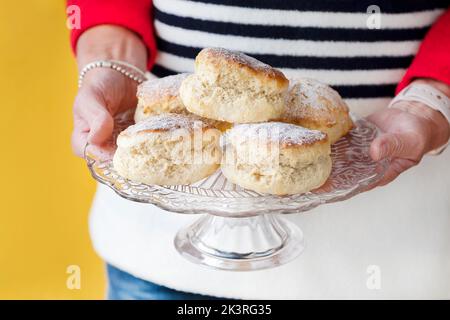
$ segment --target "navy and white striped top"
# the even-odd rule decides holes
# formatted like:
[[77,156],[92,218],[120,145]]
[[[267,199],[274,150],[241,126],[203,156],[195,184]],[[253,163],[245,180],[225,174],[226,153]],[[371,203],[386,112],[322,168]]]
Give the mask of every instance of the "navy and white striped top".
[[[386,106],[405,71],[411,62],[427,30],[448,5],[448,1],[432,0],[282,0],[154,0],[154,24],[159,55],[151,72],[160,77],[182,72],[192,72],[196,55],[203,47],[222,47],[243,52],[282,70],[289,77],[310,77],[329,84],[339,91],[354,112],[364,115]],[[369,29],[366,21],[372,16],[367,12],[370,5],[377,5],[380,9],[380,29]]]

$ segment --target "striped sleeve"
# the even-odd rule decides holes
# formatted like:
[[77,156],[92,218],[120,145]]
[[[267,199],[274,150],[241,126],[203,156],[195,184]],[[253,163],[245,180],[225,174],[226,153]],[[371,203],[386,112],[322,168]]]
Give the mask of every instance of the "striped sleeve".
[[71,44],[73,52],[76,53],[76,46],[78,39],[85,30],[98,25],[107,24],[121,26],[135,32],[143,41],[148,49],[148,70],[152,67],[154,63],[157,51],[153,33],[151,14],[152,0],[135,0],[131,1],[127,0],[67,0],[67,6],[75,5],[80,8],[81,19],[81,28],[71,30]]
[[448,9],[438,20],[429,31],[421,45],[417,54],[402,80],[397,87],[397,93],[407,86],[410,82],[416,78],[431,78],[445,83],[450,85],[450,9]]

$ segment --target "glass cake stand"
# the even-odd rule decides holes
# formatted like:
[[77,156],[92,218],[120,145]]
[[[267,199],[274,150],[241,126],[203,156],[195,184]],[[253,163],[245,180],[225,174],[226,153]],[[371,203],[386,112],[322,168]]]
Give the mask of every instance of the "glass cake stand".
[[[119,195],[128,200],[155,205],[165,210],[185,214],[204,214],[195,223],[180,230],[173,241],[179,253],[190,261],[214,268],[239,271],[263,269],[281,265],[297,257],[305,249],[303,234],[297,225],[284,219],[281,214],[299,213],[310,210],[322,204],[346,200],[359,193],[381,179],[388,165],[388,161],[375,162],[371,160],[368,150],[371,142],[378,134],[377,128],[371,123],[363,119],[354,118],[355,128],[347,135],[332,146],[332,172],[327,182],[319,189],[303,194],[280,196],[264,194],[244,189],[227,181],[220,171],[207,178],[192,185],[164,186],[135,183],[119,176],[115,171],[112,164],[112,157],[115,146],[111,141],[111,153],[97,153],[92,146],[86,146],[85,157],[89,169],[94,179],[110,187]],[[117,134],[132,123],[132,111],[116,116],[116,124],[112,142],[116,140]]]

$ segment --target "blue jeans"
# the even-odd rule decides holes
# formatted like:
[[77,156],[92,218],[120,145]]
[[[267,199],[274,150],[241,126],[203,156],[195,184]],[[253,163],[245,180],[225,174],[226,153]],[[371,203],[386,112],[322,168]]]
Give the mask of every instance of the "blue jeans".
[[174,290],[151,282],[136,278],[130,274],[116,268],[108,264],[107,266],[108,284],[108,300],[207,300],[220,299],[215,297],[196,294]]

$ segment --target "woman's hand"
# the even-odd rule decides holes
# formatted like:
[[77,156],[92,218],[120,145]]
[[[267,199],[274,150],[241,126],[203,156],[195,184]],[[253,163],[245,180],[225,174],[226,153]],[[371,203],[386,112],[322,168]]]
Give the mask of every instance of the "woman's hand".
[[[450,127],[448,121],[440,112],[435,110],[420,102],[400,101],[391,108],[379,111],[369,116],[367,119],[377,125],[383,133],[373,141],[370,148],[370,155],[376,161],[387,158],[392,160],[384,177],[376,186],[382,186],[392,181],[400,174],[404,171],[419,163],[423,156],[428,152],[442,145],[448,141],[450,133]],[[417,82],[430,84],[436,82],[431,80],[417,80]],[[439,87],[445,94],[445,87]]]
[[[106,143],[111,136],[114,127],[113,116],[116,114],[136,106],[136,95],[137,83],[114,70],[103,68],[96,68],[87,73],[76,97],[74,105],[74,127],[72,135],[72,146],[75,154],[82,157],[86,143],[92,144],[101,149],[107,148]],[[80,71],[87,63],[97,60],[106,59],[112,59],[125,61],[134,65],[142,70],[145,70],[147,52],[143,43],[135,34],[123,28],[114,26],[100,26],[87,30],[80,38],[77,45],[77,60]]]

